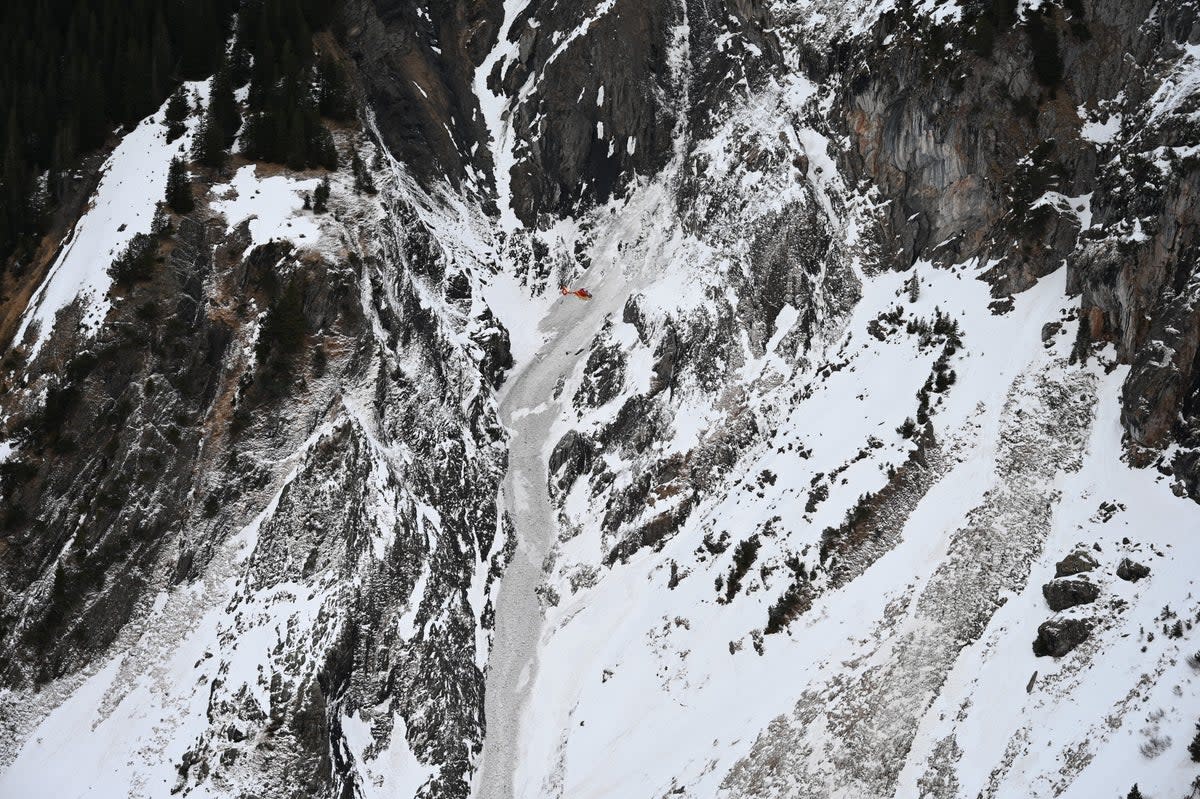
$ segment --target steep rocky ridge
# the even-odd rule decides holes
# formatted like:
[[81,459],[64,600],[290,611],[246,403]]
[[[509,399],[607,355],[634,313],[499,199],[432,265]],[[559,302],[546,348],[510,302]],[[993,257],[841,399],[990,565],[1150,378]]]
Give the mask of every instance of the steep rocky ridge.
[[[347,169],[335,174],[331,214],[313,217],[298,206],[318,176],[236,161],[266,198],[279,178],[295,208],[265,237],[266,199],[238,213],[230,174],[199,174],[202,208],[159,235],[153,277],[116,286],[101,325],[79,327],[93,306],[81,296],[34,354],[28,340],[5,356],[0,696],[0,787],[16,792],[336,796],[1091,796],[1137,778],[1150,795],[1182,795],[1191,778],[1182,744],[1192,722],[1195,536],[1197,487],[1196,78],[1197,10],[1192,2],[787,2],[350,2],[334,27],[367,108],[336,140],[363,153],[380,194],[357,191]],[[1081,547],[1095,554],[1095,601],[1055,610],[1042,597],[1057,560]],[[1036,658],[1033,644],[1044,624],[1089,632],[1060,658]],[[598,296],[589,307],[554,292],[580,280]],[[1154,566],[1136,585],[1119,578],[1127,558]],[[61,757],[81,764],[72,774],[50,768]]]
[[[113,677],[112,663],[122,691],[105,712],[116,738],[138,747],[139,728],[112,708],[146,701],[137,687],[162,682],[153,700],[164,714],[165,750],[132,749],[167,785],[143,775],[142,791],[350,795],[371,777],[349,753],[351,724],[380,729],[379,747],[412,752],[429,766],[429,791],[461,796],[480,736],[487,586],[499,571],[506,536],[496,502],[505,456],[489,391],[509,360],[507,336],[470,296],[471,265],[452,261],[428,232],[415,182],[383,169],[379,200],[355,193],[349,175],[335,181],[332,217],[319,218],[317,242],[252,242],[254,221],[227,228],[214,200],[160,234],[151,278],[113,286],[113,309],[97,336],[75,331],[73,309],[60,313],[58,331],[29,364],[7,361],[6,432],[19,444],[5,462],[4,611],[5,761],[23,756],[17,742],[54,707],[37,687]],[[220,197],[219,175],[204,182]],[[195,663],[179,663],[180,653],[194,652]],[[362,135],[348,130],[343,147]]]

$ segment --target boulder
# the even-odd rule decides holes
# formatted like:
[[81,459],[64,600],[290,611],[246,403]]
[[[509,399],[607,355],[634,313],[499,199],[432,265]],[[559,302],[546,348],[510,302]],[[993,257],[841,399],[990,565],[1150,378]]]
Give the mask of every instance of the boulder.
[[1043,585],[1043,594],[1050,608],[1054,611],[1059,611],[1079,605],[1094,602],[1099,593],[1099,588],[1096,584],[1080,579],[1057,579]]
[[1066,618],[1047,621],[1039,626],[1037,637],[1033,643],[1034,656],[1051,656],[1057,658],[1067,654],[1090,636],[1090,623],[1085,620]]
[[1150,568],[1128,558],[1123,558],[1119,564],[1116,573],[1119,578],[1131,582],[1135,582],[1150,575]]
[[1091,554],[1083,551],[1077,551],[1067,556],[1056,564],[1056,577],[1064,577],[1071,576],[1097,568],[1098,562]]

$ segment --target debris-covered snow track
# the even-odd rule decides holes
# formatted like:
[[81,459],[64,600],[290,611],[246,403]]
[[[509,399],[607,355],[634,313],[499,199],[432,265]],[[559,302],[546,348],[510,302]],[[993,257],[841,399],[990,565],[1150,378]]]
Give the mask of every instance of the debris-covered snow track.
[[555,443],[554,432],[562,411],[559,396],[562,386],[608,315],[620,311],[632,290],[617,268],[606,271],[617,274],[595,275],[599,268],[590,271],[593,299],[585,303],[571,296],[561,298],[541,323],[546,341],[529,363],[510,380],[501,402],[501,418],[510,431],[509,465],[504,484],[504,497],[518,544],[504,573],[496,602],[495,628],[486,681],[485,714],[487,732],[483,758],[475,788],[478,799],[508,799],[514,795],[513,774],[519,754],[516,745],[527,694],[534,681],[544,612],[537,591],[543,580],[543,563],[552,546],[555,520],[548,493],[548,456]]

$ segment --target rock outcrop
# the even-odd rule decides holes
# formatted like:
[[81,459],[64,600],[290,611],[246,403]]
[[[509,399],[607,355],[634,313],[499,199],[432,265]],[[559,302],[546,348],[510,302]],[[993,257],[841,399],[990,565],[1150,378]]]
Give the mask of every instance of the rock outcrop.
[[1150,571],[1149,567],[1128,558],[1123,558],[1117,567],[1116,574],[1120,579],[1130,582],[1136,582],[1150,575]]
[[[474,652],[487,644],[487,587],[505,561],[505,530],[497,497],[506,459],[490,393],[511,361],[507,332],[453,289],[473,263],[451,262],[415,209],[420,196],[382,171],[377,176],[386,208],[358,193],[347,170],[334,174],[330,214],[320,218],[301,210],[291,223],[319,228],[319,235],[255,243],[252,222],[229,229],[211,202],[158,232],[148,276],[114,284],[108,316],[93,338],[75,327],[79,312],[68,307],[49,342],[28,362],[10,357],[4,365],[3,433],[14,449],[3,465],[3,537],[0,541],[0,685],[14,696],[36,697],[47,683],[74,680],[105,663],[121,665],[120,680],[156,679],[161,688],[135,701],[188,708],[159,718],[179,751],[152,759],[175,773],[175,790],[286,796],[349,796],[368,774],[343,752],[350,724],[378,725],[380,739],[428,764],[429,788],[438,796],[465,797],[472,758],[482,738],[483,667]],[[359,129],[339,131],[338,146],[369,152],[375,144]],[[14,706],[0,708],[7,734],[15,730]],[[119,739],[139,735],[135,726],[99,733]],[[27,699],[30,720],[50,710]],[[173,660],[180,650],[196,654],[185,665]]]
[[1057,579],[1043,585],[1042,589],[1043,595],[1050,609],[1054,611],[1059,611],[1072,607],[1093,602],[1099,595],[1099,585],[1080,579]]
[[[127,790],[333,799],[390,792],[427,799],[467,799],[488,737],[484,692],[501,581],[515,551],[526,560],[529,670],[516,670],[538,729],[495,723],[528,758],[527,795],[869,796],[999,794],[1035,776],[1057,790],[1108,755],[1110,725],[1080,717],[1081,739],[1045,741],[1031,720],[978,776],[962,770],[991,656],[1024,648],[1037,618],[1004,616],[1017,607],[1066,611],[1117,590],[1091,550],[1068,553],[1043,585],[1049,545],[1109,535],[1125,509],[1159,520],[1200,498],[1200,135],[1196,122],[1200,13],[1194,0],[895,3],[819,0],[590,0],[586,2],[346,0],[320,47],[347,65],[363,117],[328,123],[345,167],[331,173],[232,160],[257,182],[242,198],[221,170],[193,169],[197,209],[155,229],[146,275],[116,282],[100,307],[78,296],[35,352],[16,342],[0,365],[0,777],[39,764],[41,735],[63,701],[79,703],[80,741],[109,737]],[[1102,645],[1134,664],[1129,607],[1176,575],[1166,548],[1150,592],[1125,590],[1091,620],[1067,612],[1038,626],[1034,655],[1062,658],[1095,635],[1062,672],[1028,683],[1029,719],[1070,705]],[[543,343],[536,328],[558,285],[586,275],[597,298],[565,348]],[[515,414],[542,414],[536,439],[515,447],[496,410],[533,359],[563,359]],[[1144,703],[1175,651],[1147,655],[1146,681],[1095,703],[1116,719]],[[529,491],[546,507],[545,543],[527,547],[509,512]],[[47,268],[0,297],[0,334],[16,329]],[[309,213],[298,198],[327,176],[333,184],[328,214]],[[540,484],[503,488],[511,445]],[[1151,569],[1124,557],[1115,576],[1136,583]],[[679,754],[647,746],[647,735],[693,747]],[[294,199],[296,207],[270,236],[260,228]],[[261,201],[269,180],[285,183],[276,206]],[[234,220],[230,205],[256,198],[255,214]],[[981,682],[963,687],[953,676],[971,668]],[[1108,462],[1119,447],[1136,471]]]
[[1079,550],[1070,554],[1057,563],[1055,576],[1059,578],[1072,576],[1097,569],[1099,563],[1091,554],[1083,550]]
[[1090,637],[1091,627],[1088,621],[1071,618],[1049,620],[1039,626],[1037,637],[1033,644],[1033,652],[1037,657],[1048,656],[1056,658],[1065,656]]

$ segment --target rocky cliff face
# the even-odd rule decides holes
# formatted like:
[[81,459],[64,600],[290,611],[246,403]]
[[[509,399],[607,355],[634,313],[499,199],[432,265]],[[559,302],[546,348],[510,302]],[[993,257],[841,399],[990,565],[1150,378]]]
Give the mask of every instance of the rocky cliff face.
[[459,190],[468,191],[491,172],[492,165],[487,159],[487,134],[473,86],[474,72],[494,44],[503,11],[500,2],[470,1],[443,3],[374,2],[352,0],[343,6],[337,28],[349,56],[353,59],[383,141],[417,178],[430,183],[443,178]]
[[[107,735],[140,747],[129,755],[160,778],[141,777],[144,792],[352,795],[371,775],[355,769],[347,727],[381,731],[377,747],[408,751],[429,764],[430,790],[459,796],[483,730],[480,711],[488,590],[501,567],[507,534],[495,499],[505,460],[502,437],[489,396],[509,360],[507,336],[471,297],[472,265],[454,262],[435,240],[401,180],[381,161],[379,195],[356,194],[349,174],[335,179],[330,213],[277,219],[279,229],[304,228],[304,238],[289,241],[260,226],[274,209],[257,197],[283,191],[291,202],[317,184],[240,166],[230,182],[215,174],[205,181],[206,203],[153,235],[148,271],[110,287],[111,310],[95,335],[75,327],[85,301],[64,308],[54,332],[24,364],[37,332],[9,351],[5,427],[16,446],[5,462],[4,616],[7,753],[15,757],[25,731],[48,720],[54,688],[115,679],[109,699],[163,714],[153,733],[166,749],[148,748],[144,729],[117,714]],[[358,132],[346,131],[339,144],[371,148]],[[249,221],[233,209],[247,201]]]
[[[154,210],[170,156],[159,111],[111,152],[89,207],[52,233],[0,327],[11,335],[0,373],[0,794],[168,796],[1095,796],[1140,783],[1146,795],[1184,796],[1196,775],[1185,751],[1196,717],[1194,562],[1200,554],[1200,278],[1196,278],[1200,8],[1189,2],[650,2],[346,2],[326,43],[348,67],[364,107],[358,122],[334,126],[342,161],[325,214],[303,207],[323,174],[237,160],[226,171],[193,170],[198,208],[184,217]],[[557,285],[587,285],[594,300],[558,296]]]
[[[801,33],[796,36],[802,59],[829,75],[852,64],[840,98],[842,127],[854,142],[845,167],[871,180],[892,203],[885,236],[901,245],[900,262],[927,254],[952,261],[979,256],[994,261],[989,275],[998,296],[1021,290],[1067,260],[1070,294],[1078,293],[1088,341],[1113,341],[1120,362],[1135,364],[1125,385],[1123,421],[1132,458],[1142,466],[1156,460],[1171,440],[1191,449],[1190,399],[1194,395],[1192,325],[1195,223],[1189,198],[1195,178],[1196,131],[1188,100],[1198,13],[1194,4],[1047,4],[1025,15],[997,11],[1004,4],[964,4],[956,25],[943,25],[913,9],[887,12],[846,51],[836,46],[810,47]],[[1168,458],[1182,488],[1195,495],[1195,457],[1180,450]],[[1156,319],[1175,319],[1152,332]]]

